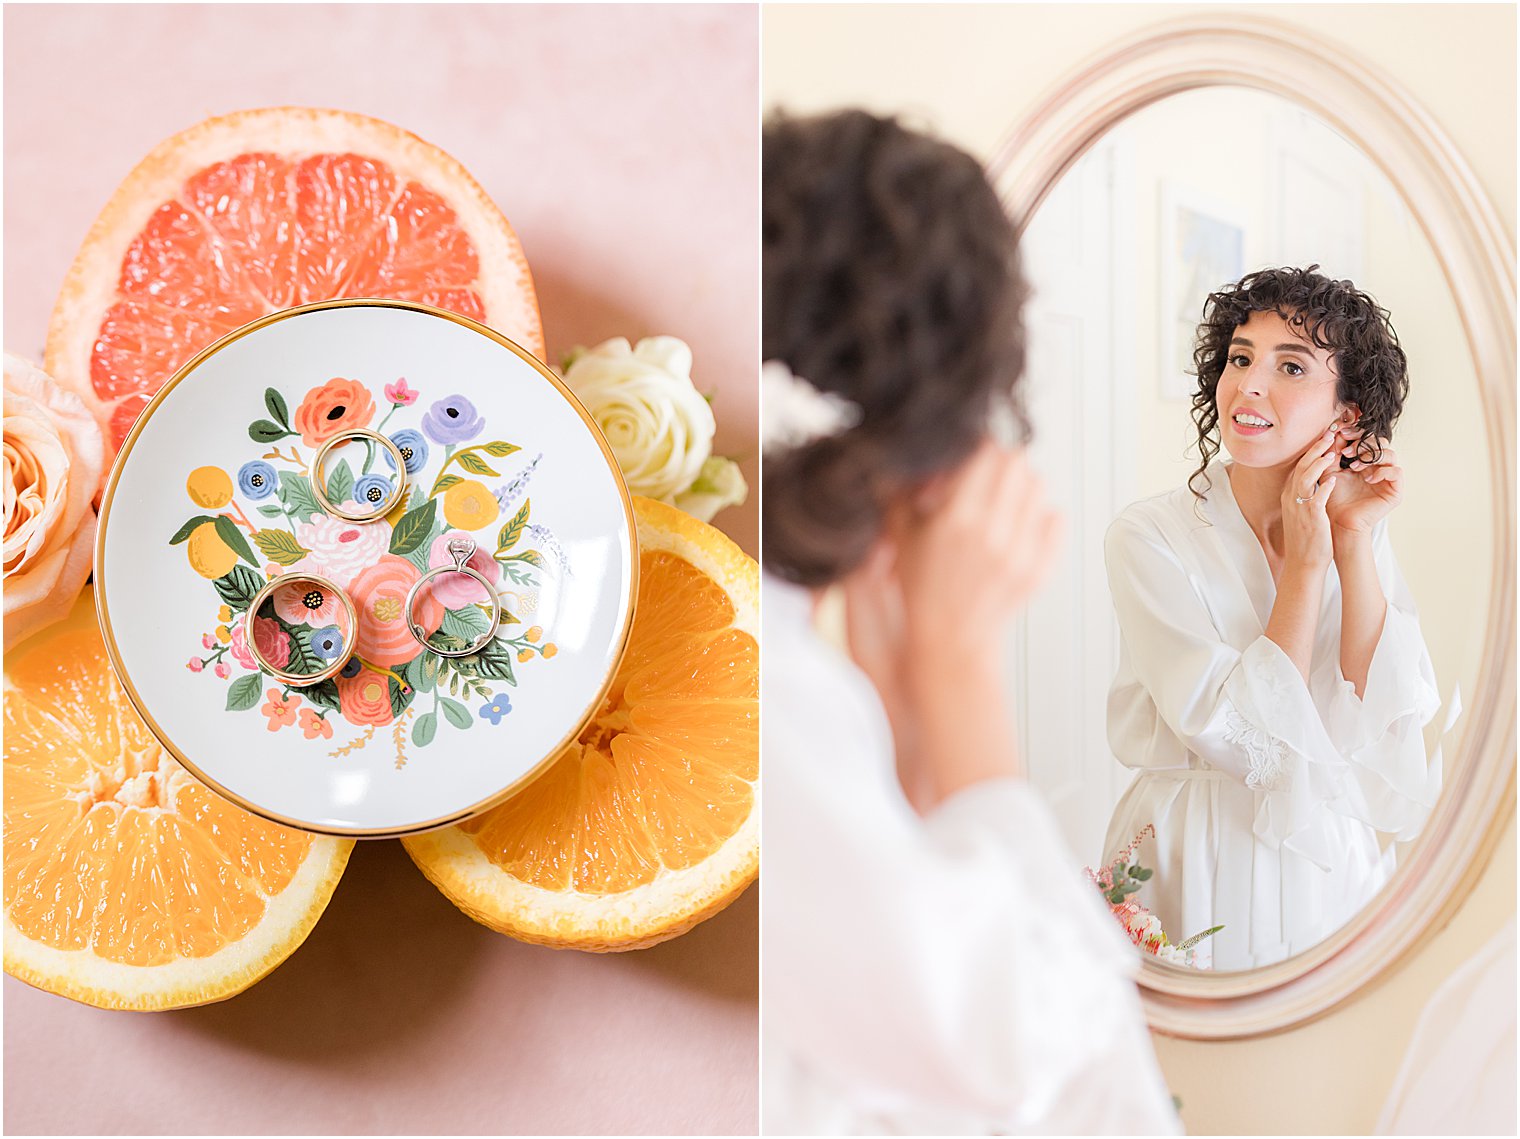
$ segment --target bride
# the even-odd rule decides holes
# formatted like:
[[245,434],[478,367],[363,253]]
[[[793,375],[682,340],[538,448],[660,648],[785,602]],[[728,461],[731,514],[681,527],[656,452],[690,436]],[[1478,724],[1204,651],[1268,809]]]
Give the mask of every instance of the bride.
[[1400,501],[1406,477],[1389,442],[1408,389],[1406,361],[1386,312],[1349,282],[1328,280],[1314,268],[1260,270],[1208,297],[1195,351],[1198,386],[1192,400],[1202,462],[1185,487],[1126,507],[1111,526],[1104,550],[1121,637],[1121,660],[1109,697],[1108,734],[1114,754],[1137,773],[1112,816],[1104,848],[1113,856],[1152,823],[1156,838],[1141,845],[1135,859],[1154,873],[1139,896],[1174,940],[1223,925],[1210,942],[1213,969],[1232,970],[1270,964],[1311,947],[1347,922],[1386,882],[1394,866],[1395,842],[1413,838],[1438,796],[1440,758],[1428,759],[1421,730],[1440,702],[1413,604],[1388,541],[1387,518]]
[[[1060,528],[1023,456],[987,441],[993,414],[1022,423],[1022,284],[1015,267],[1013,227],[975,159],[890,120],[853,111],[811,119],[778,118],[766,126],[763,145],[764,553],[763,1109],[764,1133],[1173,1133],[1179,1128],[1150,1048],[1132,978],[1134,953],[1063,843],[1048,808],[1022,777],[997,631],[1026,602],[1051,564]],[[848,656],[814,628],[823,590],[841,586],[848,624]]]

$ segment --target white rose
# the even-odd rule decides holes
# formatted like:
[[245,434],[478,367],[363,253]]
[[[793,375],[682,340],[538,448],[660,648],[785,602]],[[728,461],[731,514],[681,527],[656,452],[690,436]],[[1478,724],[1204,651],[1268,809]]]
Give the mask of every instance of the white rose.
[[675,496],[674,506],[704,522],[709,522],[721,509],[743,503],[747,497],[748,487],[737,463],[728,458],[712,457],[704,463],[696,479],[686,491]]
[[613,338],[590,350],[576,349],[565,364],[564,380],[584,405],[609,442],[632,492],[674,504],[674,497],[691,487],[709,458],[716,426],[712,409],[691,382],[692,350],[678,338],[662,336],[643,339],[634,347],[624,338]]
[[5,354],[3,399],[4,487],[4,650],[68,614],[90,572],[96,524],[93,500],[101,484],[105,460],[105,443],[97,423],[80,399],[24,360]]

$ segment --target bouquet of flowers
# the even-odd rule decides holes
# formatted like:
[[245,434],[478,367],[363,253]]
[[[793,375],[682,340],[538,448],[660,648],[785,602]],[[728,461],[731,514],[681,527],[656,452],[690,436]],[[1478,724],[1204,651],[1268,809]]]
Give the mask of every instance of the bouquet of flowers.
[[1160,919],[1139,902],[1130,899],[1152,875],[1152,871],[1131,860],[1142,839],[1155,836],[1154,826],[1148,824],[1116,857],[1109,865],[1096,871],[1086,867],[1085,873],[1099,890],[1131,942],[1145,952],[1176,965],[1193,968],[1208,968],[1207,964],[1198,960],[1196,946],[1225,927],[1220,925],[1197,933],[1179,943],[1172,943],[1163,929]]

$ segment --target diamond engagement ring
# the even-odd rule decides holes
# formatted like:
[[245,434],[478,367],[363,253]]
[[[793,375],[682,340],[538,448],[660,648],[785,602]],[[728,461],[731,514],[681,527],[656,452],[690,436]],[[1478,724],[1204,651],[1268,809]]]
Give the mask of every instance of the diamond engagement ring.
[[[473,655],[485,647],[495,636],[500,624],[500,600],[496,590],[485,576],[467,564],[477,547],[474,540],[464,535],[456,535],[448,540],[447,549],[454,564],[436,567],[421,576],[410,589],[405,600],[404,613],[408,629],[413,637],[427,650],[441,657],[458,658]],[[430,642],[427,630],[414,618],[414,606],[425,584],[430,580],[441,575],[455,573],[464,575],[476,581],[485,591],[491,602],[490,624],[488,629],[460,649],[447,649],[439,647]]]

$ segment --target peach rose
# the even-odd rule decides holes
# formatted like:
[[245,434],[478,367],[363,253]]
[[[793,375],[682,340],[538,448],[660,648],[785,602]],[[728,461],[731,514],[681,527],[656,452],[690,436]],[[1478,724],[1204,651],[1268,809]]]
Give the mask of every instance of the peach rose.
[[101,485],[105,466],[105,443],[99,427],[81,400],[27,361],[5,354],[3,401],[4,427],[4,650],[67,615],[90,572],[96,524],[92,502]]
[[[406,595],[422,574],[411,562],[396,555],[384,554],[374,564],[360,572],[350,585],[350,594],[359,615],[359,628],[355,643],[355,654],[364,661],[387,667],[394,667],[410,661],[423,650],[408,631],[404,611]],[[418,597],[414,615],[430,636],[441,626],[445,609],[427,590]]]
[[357,725],[386,725],[393,721],[393,713],[389,697],[387,677],[367,669],[361,669],[354,677],[338,677],[337,682],[341,710],[346,720]]
[[308,392],[295,412],[293,425],[308,446],[318,446],[341,431],[367,427],[374,415],[375,404],[366,387],[356,381],[335,377],[323,385]]

